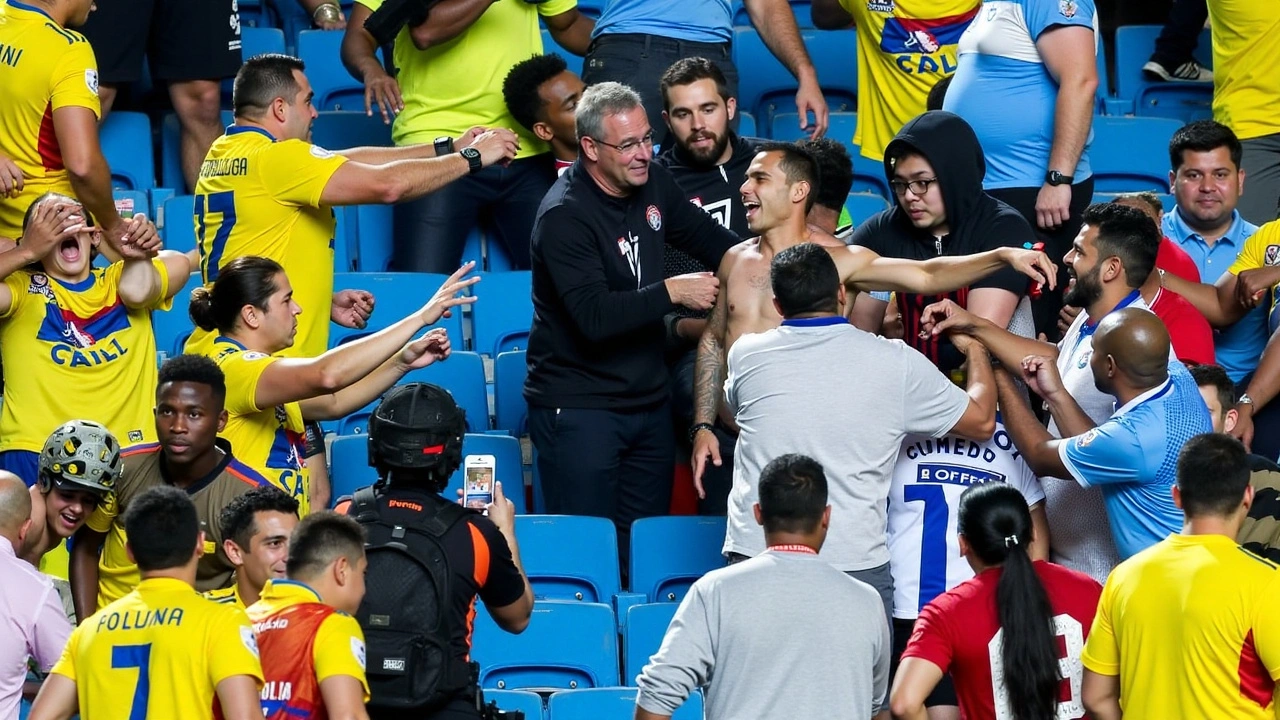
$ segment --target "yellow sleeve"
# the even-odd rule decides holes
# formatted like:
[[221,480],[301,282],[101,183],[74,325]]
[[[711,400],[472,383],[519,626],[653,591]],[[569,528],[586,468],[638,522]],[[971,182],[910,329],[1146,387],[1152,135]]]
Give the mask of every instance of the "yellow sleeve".
[[15,272],[2,280],[9,290],[11,298],[9,307],[6,312],[0,313],[0,319],[7,319],[15,316],[27,296],[27,290],[31,277],[27,272]]
[[[153,268],[159,276],[160,282],[160,289],[159,296],[149,305],[147,309],[162,310],[168,310],[172,304],[172,299],[167,297],[170,279],[168,269],[160,258],[152,258],[151,263]],[[120,280],[124,271],[124,261],[118,261],[108,266],[104,273],[104,280],[118,291]]]
[[857,16],[857,11],[856,7],[858,3],[858,0],[838,0],[840,6],[846,11],[856,18]]
[[55,110],[65,107],[82,107],[90,109],[97,116],[101,117],[101,108],[98,92],[98,74],[95,56],[90,44],[81,37],[80,41],[72,43],[61,57],[54,71],[52,82],[51,108]]
[[562,14],[577,7],[577,0],[546,0],[536,5],[535,6],[540,16],[550,17]]
[[364,6],[373,11],[375,11],[380,8],[383,3],[383,0],[355,0],[356,3]]
[[103,533],[109,532],[113,523],[119,514],[118,507],[118,495],[113,492],[108,497],[106,501],[99,504],[91,514],[86,522],[87,527],[96,532]]
[[73,629],[59,659],[50,672],[61,675],[76,682],[75,659],[75,652],[79,645],[83,634],[86,630],[87,624],[83,624]]
[[1273,578],[1267,585],[1265,591],[1257,595],[1256,602],[1257,611],[1253,623],[1252,632],[1257,651],[1272,680],[1280,680],[1280,614],[1274,612],[1274,599],[1280,596],[1280,572],[1273,572]]
[[1263,226],[1245,242],[1234,263],[1229,267],[1228,272],[1235,275],[1246,270],[1256,269],[1276,264],[1276,257],[1269,264],[1267,255],[1269,247],[1276,247],[1276,251],[1280,251],[1280,224],[1273,222]]
[[213,686],[230,677],[245,675],[255,678],[261,687],[263,676],[256,639],[247,616],[244,611],[235,606],[218,604],[202,599],[198,602],[208,603],[214,612],[214,618],[208,631],[208,646],[206,654],[209,665],[210,679]]
[[226,409],[229,413],[240,415],[250,414],[260,410],[255,401],[257,386],[262,375],[270,364],[277,360],[271,356],[256,352],[237,352],[220,359],[219,364],[224,374],[227,386]]
[[369,688],[365,673],[366,651],[362,632],[356,620],[352,617],[343,613],[334,613],[325,619],[318,630],[313,645],[313,659],[316,672],[317,682],[323,682],[327,678],[342,675],[354,677],[359,680],[363,688],[365,703],[369,700]]
[[1118,676],[1120,671],[1118,646],[1110,614],[1113,598],[1113,583],[1109,581],[1104,587],[1096,612],[1081,658],[1084,667],[1100,675]]
[[339,167],[347,161],[345,157],[299,140],[285,140],[273,144],[263,151],[263,160],[256,165],[263,185],[271,191],[276,201],[287,205],[311,207],[319,207],[322,193],[329,180]]

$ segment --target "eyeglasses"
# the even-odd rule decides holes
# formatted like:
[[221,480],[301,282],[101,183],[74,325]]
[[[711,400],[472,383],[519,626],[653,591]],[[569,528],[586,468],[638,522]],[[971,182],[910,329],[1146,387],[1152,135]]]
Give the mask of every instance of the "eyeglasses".
[[895,180],[889,183],[892,189],[897,196],[905,195],[908,190],[918,197],[924,196],[928,191],[931,185],[937,182],[938,178],[922,179],[904,182]]
[[642,146],[650,148],[654,145],[654,133],[651,131],[638,140],[633,140],[620,144],[612,144],[599,139],[591,138],[598,143],[613,148],[622,155],[628,155],[633,154],[636,149]]

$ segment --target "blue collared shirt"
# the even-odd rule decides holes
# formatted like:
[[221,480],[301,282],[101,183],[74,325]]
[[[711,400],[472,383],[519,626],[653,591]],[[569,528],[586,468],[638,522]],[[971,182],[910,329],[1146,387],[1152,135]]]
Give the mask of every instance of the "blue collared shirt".
[[[1232,222],[1226,233],[1211,245],[1184,221],[1177,208],[1163,215],[1162,232],[1188,253],[1197,266],[1203,283],[1214,284],[1227,272],[1245,245],[1245,241],[1257,231],[1258,227],[1244,220],[1237,211],[1233,211]],[[1266,308],[1261,306],[1251,311],[1234,326],[1214,332],[1216,360],[1226,371],[1232,380],[1238,382],[1255,369],[1269,336],[1267,323]]]

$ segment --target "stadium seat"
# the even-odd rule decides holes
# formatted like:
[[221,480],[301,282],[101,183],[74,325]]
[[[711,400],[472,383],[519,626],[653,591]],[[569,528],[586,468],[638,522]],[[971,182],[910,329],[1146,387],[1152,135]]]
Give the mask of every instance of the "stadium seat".
[[851,192],[848,196],[845,206],[855,227],[861,223],[891,206],[881,195],[869,193]]
[[737,114],[739,122],[737,133],[742,137],[759,137],[757,124],[753,115],[749,112],[739,110]]
[[358,488],[371,485],[377,481],[377,473],[368,463],[368,439],[367,434],[340,436],[334,439],[329,448],[328,456],[331,488],[331,503],[336,504],[339,499],[352,495]]
[[523,394],[524,382],[528,372],[526,353],[521,350],[501,353],[494,358],[494,385],[495,429],[509,432],[517,436],[527,433],[528,406]]
[[483,688],[512,689],[556,689],[615,686],[618,681],[618,644],[613,610],[608,604],[548,601],[535,603],[527,629],[519,635],[509,634],[499,628],[486,609],[477,606],[474,626],[472,660],[480,665],[480,683]]
[[526,720],[542,720],[544,716],[544,710],[542,698],[537,693],[521,690],[498,690],[490,689],[483,692],[485,705],[496,702],[498,709],[509,712],[514,711],[523,712]]
[[449,391],[459,406],[465,411],[468,432],[481,433],[490,429],[488,400],[483,359],[477,353],[454,350],[447,361],[434,363],[424,368],[411,371],[402,378],[399,384],[414,382],[424,382],[440,386]]
[[634,605],[627,609],[627,616],[623,641],[624,672],[623,677],[624,684],[631,686],[636,685],[636,678],[652,656],[660,647],[666,632],[675,613],[679,606],[677,603],[662,602]]
[[[739,107],[754,114],[758,123],[771,128],[773,114],[796,111],[794,96],[798,83],[791,73],[770,53],[755,28],[735,28],[732,46],[733,58],[741,78],[738,101]],[[857,73],[854,58],[856,43],[855,30],[823,31],[810,29],[799,32],[817,71],[829,109],[833,112],[851,112],[856,110]]]
[[169,310],[157,310],[152,312],[152,326],[156,341],[156,352],[171,355],[181,354],[186,341],[194,331],[195,327],[189,316],[190,293],[202,284],[199,272],[192,274],[183,287],[174,297]]
[[354,206],[332,207],[335,221],[334,235],[331,243],[334,254],[334,273],[348,273],[357,271],[356,265],[355,248],[357,241],[358,208]]
[[[807,2],[799,2],[793,0],[790,4],[795,16],[798,28],[803,29],[814,29],[811,14],[811,4]],[[749,15],[742,0],[734,0],[732,4],[733,12],[733,26],[738,27],[751,27],[752,25]]]
[[391,126],[383,122],[381,115],[376,113],[373,117],[368,116],[362,111],[326,111],[319,113],[312,126],[312,143],[325,149],[338,150],[363,146],[374,146],[389,147],[393,145],[391,138]]
[[504,495],[513,503],[516,514],[522,515],[527,513],[524,489],[524,476],[520,443],[516,438],[505,435],[494,435],[478,433],[467,433],[464,437],[462,450],[463,456],[463,465],[454,473],[444,494],[446,498],[455,499],[457,490],[463,489],[465,478],[465,457],[472,455],[494,455],[495,479],[503,484]]
[[709,571],[726,565],[721,553],[726,531],[726,520],[722,517],[682,516],[643,518],[635,521],[631,528],[630,589],[634,592],[644,594],[650,602],[679,602],[693,582]]
[[[1115,33],[1116,63],[1116,94],[1120,99],[1132,102],[1134,113],[1139,116],[1172,118],[1187,122],[1212,116],[1213,83],[1168,82],[1152,81],[1146,78],[1141,69],[1150,57],[1162,27],[1155,25],[1139,25],[1118,28]],[[1212,47],[1209,30],[1205,29],[1201,33],[1193,55],[1205,68],[1212,65]]]
[[[332,324],[330,331],[330,347],[367,335],[389,326],[423,307],[433,294],[446,280],[448,276],[419,273],[357,272],[353,273],[335,272],[334,290],[359,289],[370,291],[375,296],[375,309],[366,327],[362,329],[343,328]],[[452,317],[442,317],[435,326],[445,328],[448,332],[455,351],[463,349],[462,313],[460,308],[453,308]]]
[[531,297],[531,271],[510,271],[485,274],[476,290],[479,299],[472,307],[473,343],[474,351],[496,357],[503,352],[526,349],[533,314],[533,305]]
[[278,27],[280,23],[272,3],[265,0],[238,0],[238,10],[242,29],[250,27]]
[[360,272],[386,272],[390,270],[393,242],[393,207],[388,205],[354,205],[356,220],[354,226],[355,250],[354,263]]
[[[1172,211],[1176,206],[1176,199],[1173,195],[1166,193],[1155,193],[1161,202],[1164,212]],[[1112,201],[1124,193],[1094,193],[1092,200],[1093,203],[1106,203]]]
[[154,157],[150,120],[146,114],[139,112],[117,111],[109,114],[99,129],[102,151],[110,167],[113,187],[128,190],[148,191],[155,186]]
[[475,262],[477,270],[498,273],[510,271],[513,269],[510,259],[502,244],[486,233],[483,228],[478,225],[472,228],[466,239],[460,263]]
[[[241,26],[241,54],[242,62],[261,54],[273,53],[282,54],[286,53],[285,33],[280,29],[273,27],[265,27],[245,26]],[[226,78],[221,83],[223,107],[231,107],[233,84],[234,78]]]
[[1169,190],[1168,174],[1169,170],[1168,146],[1172,136],[1183,123],[1173,119],[1144,117],[1095,117],[1093,124],[1093,141],[1089,149],[1089,157],[1093,172],[1095,192],[1126,192],[1147,190],[1166,194]]
[[583,72],[584,58],[574,54],[560,46],[554,39],[549,30],[544,27],[541,31],[542,45],[542,50],[543,54],[556,54],[564,59],[569,70],[581,77]]
[[340,60],[340,46],[344,33],[324,30],[302,30],[297,37],[297,55],[306,65],[308,78],[315,94],[313,104],[319,110],[339,110],[364,111],[364,86],[348,73]]
[[[800,127],[798,114],[794,112],[777,113],[773,118],[770,136],[773,140],[786,141],[796,141],[807,138],[809,134]],[[826,136],[845,144],[852,151],[854,135],[857,123],[857,112],[832,112],[829,116],[829,125]]]
[[559,515],[527,515],[516,518],[516,532],[524,568],[538,600],[561,600],[610,603],[620,587],[616,530],[612,520],[595,517]]
[[[548,720],[631,720],[635,715],[637,690],[633,687],[609,687],[558,691],[550,695],[548,703]],[[701,693],[696,690],[672,716],[672,720],[701,720],[703,716],[703,702]]]
[[197,240],[194,221],[194,195],[178,195],[166,201],[164,205],[165,224],[164,229],[164,244],[166,249],[187,252],[197,248]]

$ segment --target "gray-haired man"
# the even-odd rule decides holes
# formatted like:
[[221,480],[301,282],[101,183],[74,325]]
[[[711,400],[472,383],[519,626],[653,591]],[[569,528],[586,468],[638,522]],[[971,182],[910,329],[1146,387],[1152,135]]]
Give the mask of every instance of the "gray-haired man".
[[663,245],[670,243],[710,267],[718,267],[722,255],[740,239],[688,201],[667,171],[652,163],[653,133],[638,95],[626,86],[609,82],[588,87],[579,102],[576,117],[580,159],[558,179],[539,207],[532,238],[532,293],[535,311],[528,348],[529,373],[524,392],[530,406],[529,423],[548,512],[610,517],[616,522],[624,560],[631,521],[668,512],[674,453],[665,363],[663,316],[680,306],[706,311],[714,303],[719,285],[714,273],[697,273],[663,279]]

